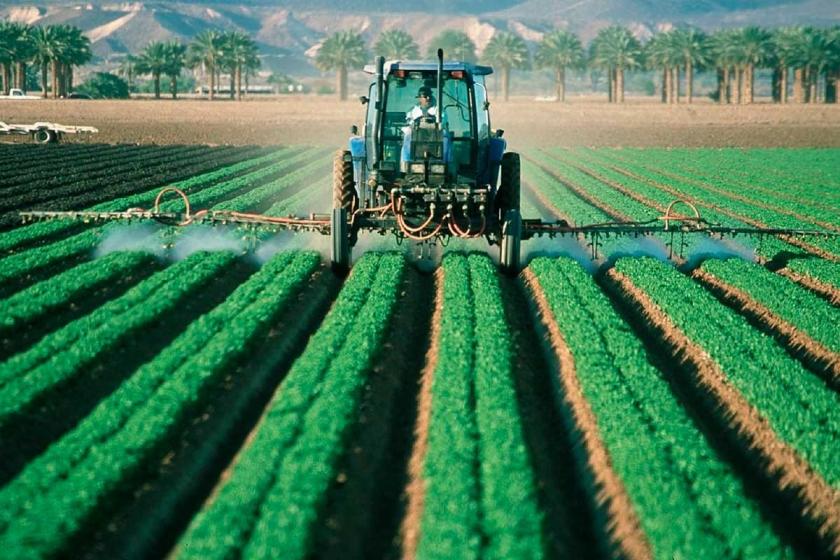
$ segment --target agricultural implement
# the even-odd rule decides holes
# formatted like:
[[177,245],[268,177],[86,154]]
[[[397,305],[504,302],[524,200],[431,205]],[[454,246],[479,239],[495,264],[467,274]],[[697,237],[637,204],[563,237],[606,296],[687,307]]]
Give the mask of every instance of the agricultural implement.
[[13,135],[30,135],[35,143],[42,144],[58,143],[65,134],[97,133],[99,129],[89,126],[80,126],[64,125],[56,123],[44,122],[37,122],[33,124],[10,124],[0,121],[0,134]]
[[[452,238],[473,239],[483,238],[491,245],[498,246],[501,269],[514,274],[520,269],[520,242],[537,236],[581,238],[588,242],[595,259],[605,238],[664,234],[672,256],[684,253],[687,235],[700,234],[722,238],[738,236],[834,236],[838,233],[815,230],[738,228],[708,223],[688,201],[674,201],[659,219],[642,222],[613,222],[575,226],[561,220],[522,219],[520,211],[520,155],[508,151],[502,130],[491,130],[485,78],[493,68],[460,62],[444,62],[441,49],[435,62],[378,61],[364,70],[374,76],[368,95],[361,98],[367,112],[361,135],[354,125],[348,149],[337,152],[333,166],[333,205],[330,213],[301,216],[275,216],[229,211],[202,210],[193,213],[186,194],[171,186],[161,190],[152,209],[130,209],[123,212],[21,212],[24,221],[48,219],[107,220],[154,220],[168,225],[231,224],[253,229],[309,231],[331,236],[331,260],[334,268],[345,272],[350,266],[352,249],[362,232],[395,235],[398,241],[411,240],[421,243],[448,243]],[[159,206],[163,196],[173,192],[183,198],[183,212],[162,212]],[[676,209],[679,204],[687,205],[689,213],[680,214]]]

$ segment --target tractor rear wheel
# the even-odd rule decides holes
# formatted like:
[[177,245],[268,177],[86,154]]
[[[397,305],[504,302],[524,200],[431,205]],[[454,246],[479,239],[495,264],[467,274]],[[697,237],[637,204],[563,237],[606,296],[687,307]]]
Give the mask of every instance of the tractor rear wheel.
[[351,259],[352,245],[354,240],[349,221],[351,216],[357,205],[357,197],[355,187],[351,154],[346,150],[340,150],[335,154],[333,169],[333,207],[331,219],[331,264],[334,271],[340,274],[345,274],[349,269]]
[[503,272],[509,275],[514,276],[519,273],[522,223],[519,208],[507,210],[502,222],[500,244],[500,264]]
[[520,157],[518,153],[508,152],[501,157],[500,182],[495,201],[495,206],[499,213],[499,218],[503,220],[508,210],[515,209],[520,210]]

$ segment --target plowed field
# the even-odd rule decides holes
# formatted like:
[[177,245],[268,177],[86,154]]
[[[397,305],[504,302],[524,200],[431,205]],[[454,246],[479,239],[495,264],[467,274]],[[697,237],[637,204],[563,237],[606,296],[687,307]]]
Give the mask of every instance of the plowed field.
[[[327,238],[194,226],[176,231],[161,225],[58,222],[19,225],[17,210],[150,208],[160,187],[173,184],[189,194],[192,207],[285,214],[327,211],[330,196],[331,150],[318,148],[116,146],[80,144],[56,146],[0,145],[0,161],[17,170],[0,178],[0,543],[3,558],[500,558],[827,558],[840,556],[840,237],[711,240],[673,237],[602,239],[596,256],[578,239],[537,239],[523,243],[526,267],[516,279],[501,275],[485,242],[453,244],[432,262],[418,260],[415,249],[377,236],[361,239],[349,277],[336,278],[322,255]],[[620,220],[655,220],[676,197],[693,203],[705,219],[718,225],[840,230],[840,149],[640,149],[534,148],[523,152],[523,215],[583,224]],[[167,199],[161,209],[176,210],[181,202]]]

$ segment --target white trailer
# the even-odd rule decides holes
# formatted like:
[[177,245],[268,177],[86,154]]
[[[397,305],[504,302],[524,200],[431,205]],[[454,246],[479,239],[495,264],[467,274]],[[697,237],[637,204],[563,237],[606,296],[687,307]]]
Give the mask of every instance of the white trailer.
[[80,126],[64,125],[56,123],[44,122],[36,122],[33,124],[10,124],[0,121],[0,134],[4,134],[31,135],[33,139],[36,143],[43,144],[55,143],[59,141],[64,134],[97,133],[99,129],[89,126]]

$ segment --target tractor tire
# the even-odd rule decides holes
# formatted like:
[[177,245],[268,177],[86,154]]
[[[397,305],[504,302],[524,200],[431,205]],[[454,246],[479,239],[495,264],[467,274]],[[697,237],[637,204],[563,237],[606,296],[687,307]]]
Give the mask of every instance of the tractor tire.
[[344,208],[347,212],[349,216],[358,206],[358,198],[355,186],[353,164],[351,155],[348,150],[339,150],[335,155],[333,169],[333,208]]
[[349,270],[352,250],[349,227],[348,213],[345,208],[340,207],[332,209],[331,220],[331,266],[333,271],[337,274],[342,276],[347,274]]
[[519,273],[520,263],[520,256],[522,225],[521,217],[519,209],[508,209],[502,222],[500,246],[500,264],[503,272],[511,276],[515,276]]
[[46,129],[40,129],[33,132],[33,140],[38,144],[46,145],[47,144],[56,143],[58,139],[57,134],[53,131]]
[[500,181],[499,188],[496,194],[495,202],[495,206],[499,213],[499,218],[503,220],[509,210],[520,210],[520,157],[518,153],[508,152],[502,156],[500,174]]

